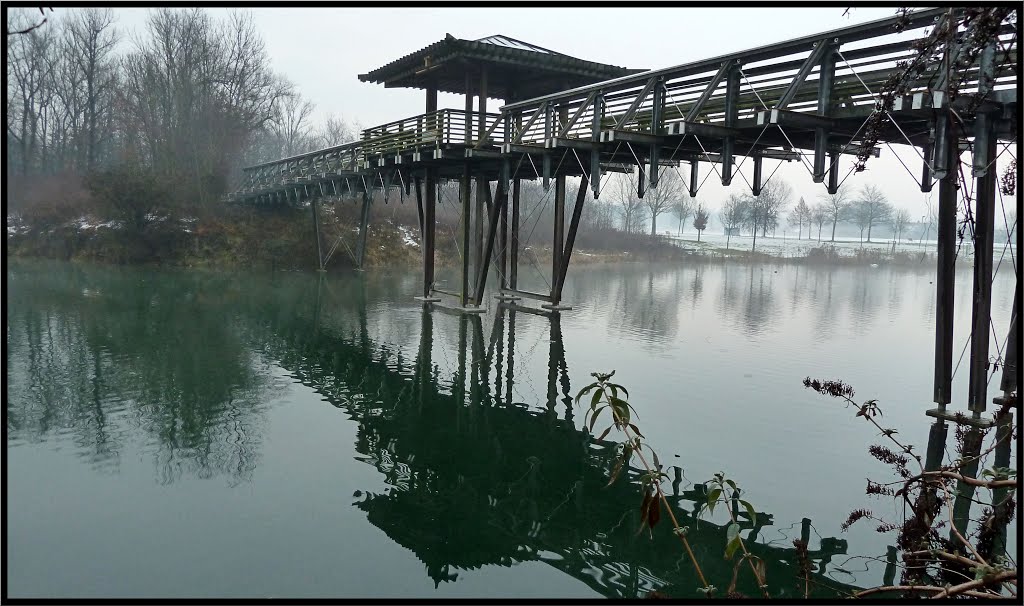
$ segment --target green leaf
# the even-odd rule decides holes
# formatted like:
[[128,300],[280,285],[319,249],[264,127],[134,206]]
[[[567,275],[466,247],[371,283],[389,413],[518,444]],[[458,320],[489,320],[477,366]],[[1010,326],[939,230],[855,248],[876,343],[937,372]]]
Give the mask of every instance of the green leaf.
[[728,542],[726,547],[725,554],[725,559],[731,559],[736,550],[740,547],[740,540],[738,536]]
[[[651,451],[654,463],[656,468],[661,469],[661,465],[657,454],[652,448]],[[648,448],[650,449],[649,445]]]
[[580,391],[576,397],[575,402],[578,405],[582,397],[588,393],[599,385],[599,383],[595,382],[580,390]]
[[591,416],[590,427],[590,432],[593,433],[593,429],[596,423],[596,419],[600,414],[606,407],[600,407],[592,412]]
[[730,559],[735,551],[740,545],[740,539],[739,534],[740,530],[740,526],[734,522],[727,527],[727,535],[726,533],[727,544],[725,554],[725,559]]
[[716,488],[709,492],[707,498],[707,502],[710,514],[713,514],[713,511],[718,499],[722,492],[721,488]]
[[594,393],[593,397],[592,397],[590,406],[592,410],[595,409],[600,400],[601,396],[604,392],[603,389],[597,389]]
[[743,499],[739,499],[739,503],[745,508],[747,513],[750,518],[751,524],[756,525],[756,514],[754,508],[751,503]]
[[636,425],[629,423],[629,426],[633,431],[635,433],[640,437],[644,437]]
[[612,427],[610,425],[609,427],[605,429],[601,435],[597,438],[597,441],[600,441],[604,439],[609,433]]
[[617,389],[621,389],[626,396],[627,397],[629,396],[628,391],[625,387],[621,386],[623,385],[609,383],[609,386],[613,387]]
[[734,481],[730,479],[726,479],[725,482],[734,490],[738,489]]

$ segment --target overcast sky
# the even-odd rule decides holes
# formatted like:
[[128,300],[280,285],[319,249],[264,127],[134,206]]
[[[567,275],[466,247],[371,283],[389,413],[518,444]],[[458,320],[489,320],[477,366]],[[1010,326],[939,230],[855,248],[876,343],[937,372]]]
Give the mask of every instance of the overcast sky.
[[[895,7],[859,6],[844,17],[845,7],[740,7],[606,8],[582,5],[574,8],[519,7],[515,8],[414,8],[410,7],[348,8],[319,7],[250,9],[276,71],[287,76],[304,96],[316,105],[318,122],[331,113],[367,127],[422,113],[424,93],[420,90],[386,89],[381,85],[360,82],[357,76],[439,40],[449,33],[458,38],[473,39],[500,33],[579,58],[633,68],[662,68],[894,15]],[[909,209],[915,221],[924,213],[926,196],[888,148],[882,146],[882,157],[869,162],[867,171],[853,175],[846,181],[858,189],[864,182],[880,185],[894,204]],[[813,183],[805,165],[784,162],[775,177],[784,179],[810,204],[825,190],[823,185]],[[697,199],[716,209],[730,192],[750,192],[742,178],[735,178],[731,188],[724,188],[712,178],[707,180]],[[143,32],[149,8],[118,8],[115,12],[121,32]],[[904,147],[898,153],[919,178],[921,162],[912,148]],[[440,107],[462,108],[462,98],[442,93],[439,98]],[[749,181],[752,177],[752,162],[746,162],[741,169]],[[765,160],[765,177],[775,169],[776,161]],[[844,176],[852,164],[852,156],[847,156],[841,171]],[[228,9],[208,8],[217,17]]]

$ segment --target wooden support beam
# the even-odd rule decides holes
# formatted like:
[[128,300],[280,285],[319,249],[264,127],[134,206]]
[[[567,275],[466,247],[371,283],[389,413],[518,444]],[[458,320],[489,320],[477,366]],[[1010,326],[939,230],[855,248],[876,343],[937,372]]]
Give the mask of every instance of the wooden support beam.
[[585,172],[581,179],[573,211],[566,242],[560,255],[560,266],[558,274],[556,276],[558,282],[555,282],[552,300],[556,304],[561,301],[561,297],[566,276],[586,196],[587,188],[587,176]]
[[[827,121],[831,113],[832,98],[831,99],[835,70],[836,55],[834,45],[823,43],[819,44],[823,49],[820,66],[819,78],[817,114]],[[830,128],[824,125],[815,127],[814,153],[812,177],[813,182],[818,183],[823,182],[825,177],[826,151]]]
[[554,203],[553,235],[552,248],[552,303],[557,304],[558,300],[554,298],[558,277],[561,267],[561,258],[564,242],[565,197],[566,179],[564,175],[556,176]]
[[[496,203],[497,208],[491,213],[486,245],[482,262],[478,270],[476,285],[474,290],[475,298],[475,303],[478,307],[481,304],[485,289],[490,262],[492,256],[498,224],[498,219],[506,204],[507,199],[507,195],[501,192],[499,187]],[[489,183],[487,187],[489,190]]]
[[422,186],[421,179],[418,175],[415,179],[415,191],[417,208],[418,222],[420,231],[421,245],[423,245],[424,233],[424,210],[422,196]]
[[509,264],[509,288],[513,289],[517,289],[518,262],[520,219],[520,202],[521,182],[519,178],[514,178],[512,188],[511,246]]
[[827,41],[823,40],[817,42],[810,54],[801,66],[791,82],[778,101],[775,106],[778,109],[784,109],[792,101],[801,85],[802,85],[814,67],[820,63],[824,55],[832,49]]
[[318,215],[318,200],[313,198],[310,202],[314,227],[314,235],[316,239],[317,265],[317,269],[322,270],[324,267],[321,238]]
[[436,168],[428,167],[426,171],[425,187],[426,191],[425,202],[423,210],[424,218],[423,222],[424,232],[421,249],[423,257],[423,297],[428,298],[434,282],[434,262],[436,223],[435,218],[437,187],[437,181]]
[[470,247],[471,229],[470,225],[471,217],[470,187],[471,181],[469,164],[466,163],[463,168],[463,173],[460,183],[461,215],[462,241],[462,264],[460,303],[464,308],[470,299]]
[[703,110],[705,105],[719,85],[722,79],[735,72],[738,76],[739,62],[736,60],[730,60],[723,63],[701,95],[695,103],[690,109],[685,119],[686,122],[695,122]]
[[[951,401],[951,387],[953,356],[954,300],[955,264],[957,220],[957,198],[958,182],[956,170],[945,170],[939,185],[937,240],[937,254],[934,389],[933,399],[942,412]],[[956,138],[950,137],[940,140],[946,147],[944,151],[936,149],[936,155],[952,159],[956,154]],[[939,123],[945,123],[950,119],[944,116],[939,119]],[[935,145],[940,145],[939,139]]]
[[362,269],[364,264],[367,239],[370,210],[372,197],[369,191],[364,191],[363,196],[363,203],[360,222],[360,226],[359,239],[357,245],[357,268]]
[[992,283],[994,220],[997,179],[997,171],[990,164],[998,153],[998,143],[994,135],[990,115],[980,112],[975,118],[974,172],[976,183],[976,199],[974,235],[974,275],[968,408],[976,415],[985,412],[988,402],[987,398],[991,312],[991,289]]

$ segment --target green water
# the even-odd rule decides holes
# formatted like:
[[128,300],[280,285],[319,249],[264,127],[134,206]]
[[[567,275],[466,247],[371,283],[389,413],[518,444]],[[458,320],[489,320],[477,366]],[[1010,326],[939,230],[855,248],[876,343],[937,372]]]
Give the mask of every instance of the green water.
[[[863,523],[842,534],[839,527],[852,509],[869,505],[881,517],[899,514],[894,504],[865,496],[863,478],[888,479],[890,471],[865,453],[875,434],[846,408],[801,387],[803,377],[842,378],[856,387],[858,398],[878,398],[888,423],[923,451],[927,436],[935,294],[929,269],[716,265],[574,266],[564,288],[571,310],[557,319],[490,306],[487,315],[466,317],[421,309],[414,272],[371,272],[349,275],[204,273],[20,262],[8,266],[6,347],[7,589],[10,597],[634,597],[655,589],[676,597],[696,597],[697,578],[668,522],[638,536],[640,493],[627,479],[605,488],[615,445],[590,443],[581,431],[584,410],[571,401],[593,372],[614,369],[639,414],[637,422],[670,474],[665,484],[709,581],[724,589],[732,575],[732,562],[722,559],[728,515],[721,508],[695,525],[692,515],[703,482],[720,469],[739,482],[758,512],[756,527],[743,519],[743,537],[766,562],[773,596],[803,595],[794,564],[792,539],[809,539],[818,595],[883,581],[886,547],[894,539]],[[1012,295],[1012,268],[1002,267],[993,287],[993,323],[1003,341]],[[970,275],[961,272],[957,285],[957,352],[968,334]],[[954,391],[966,398],[966,358],[955,376]],[[741,573],[739,590],[752,595],[759,590]]]

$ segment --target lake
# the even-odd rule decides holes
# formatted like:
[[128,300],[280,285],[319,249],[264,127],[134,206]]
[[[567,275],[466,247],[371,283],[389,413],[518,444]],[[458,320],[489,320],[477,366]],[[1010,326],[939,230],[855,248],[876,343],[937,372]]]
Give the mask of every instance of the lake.
[[[839,402],[803,388],[803,377],[843,379],[857,390],[857,400],[878,399],[887,424],[923,452],[931,407],[935,290],[932,267],[822,267],[793,264],[581,265],[570,269],[563,298],[574,308],[554,318],[488,303],[488,313],[470,318],[419,305],[417,272],[398,270],[320,274],[187,271],[11,260],[7,272],[7,590],[9,597],[431,597],[636,597],[655,589],[676,597],[697,597],[698,580],[668,521],[641,534],[636,471],[606,487],[617,446],[591,442],[582,431],[586,406],[571,401],[595,371],[611,371],[627,387],[638,425],[671,477],[664,484],[711,583],[727,586],[734,563],[723,559],[727,511],[692,519],[704,482],[720,471],[737,481],[758,514],[740,524],[752,551],[766,560],[773,596],[802,596],[791,540],[806,537],[815,569],[814,595],[882,583],[890,534],[878,534],[869,519],[840,531],[850,511],[864,506],[892,519],[901,513],[893,500],[865,496],[865,479],[890,480],[892,471],[866,453],[878,433]],[[1013,268],[1007,258],[993,282],[993,323],[1001,344],[1005,339],[1014,287]],[[969,332],[971,275],[957,272],[956,360]],[[967,355],[954,376],[955,409],[966,410]],[[523,269],[521,288],[543,290],[543,277]],[[740,591],[757,595],[748,574],[741,574]]]

